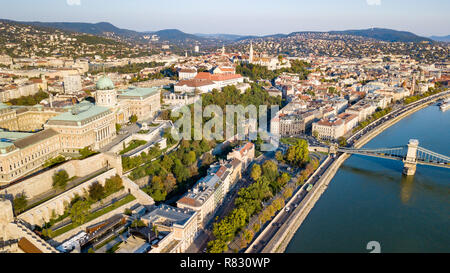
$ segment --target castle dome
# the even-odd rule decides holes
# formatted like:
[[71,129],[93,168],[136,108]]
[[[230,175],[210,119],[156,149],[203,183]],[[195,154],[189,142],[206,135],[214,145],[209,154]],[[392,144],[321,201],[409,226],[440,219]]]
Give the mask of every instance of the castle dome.
[[102,76],[97,82],[96,85],[96,89],[99,90],[111,90],[115,88],[114,84],[111,79],[106,76]]

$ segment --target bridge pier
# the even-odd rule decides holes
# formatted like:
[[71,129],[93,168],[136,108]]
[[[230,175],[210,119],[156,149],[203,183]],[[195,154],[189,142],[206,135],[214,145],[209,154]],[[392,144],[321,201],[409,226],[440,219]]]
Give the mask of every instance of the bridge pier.
[[404,162],[403,174],[407,176],[414,176],[416,171],[416,167],[417,167],[415,163],[412,163]]
[[411,139],[408,144],[408,149],[407,154],[405,159],[403,160],[404,164],[403,174],[408,175],[406,176],[411,176],[415,175],[417,162],[417,150],[419,143],[419,141],[415,139]]

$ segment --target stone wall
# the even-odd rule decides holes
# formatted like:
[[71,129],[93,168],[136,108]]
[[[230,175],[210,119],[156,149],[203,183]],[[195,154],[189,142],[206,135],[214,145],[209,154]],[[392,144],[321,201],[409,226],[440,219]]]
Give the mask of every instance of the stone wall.
[[62,170],[66,170],[70,177],[76,176],[81,177],[86,176],[96,171],[108,166],[116,169],[118,174],[122,176],[121,158],[111,154],[105,154],[101,153],[85,159],[83,160],[72,160],[49,170],[12,185],[0,191],[0,195],[12,200],[13,197],[24,192],[29,199],[44,193],[52,189],[53,180],[52,178],[54,174]]
[[73,229],[49,241],[50,244],[55,247],[59,245],[65,241],[66,240],[74,236],[80,232],[85,230],[87,226],[88,227],[96,223],[106,220],[115,215],[118,214],[124,213],[125,209],[130,208],[137,204],[138,204],[138,200],[134,200],[122,206],[103,215],[93,220]]
[[104,185],[106,179],[116,175],[116,169],[111,169],[77,186],[47,201],[31,209],[24,212],[17,217],[23,220],[31,225],[41,225],[50,220],[53,212],[58,216],[63,214],[66,207],[76,195],[82,196],[89,188],[89,186],[96,182],[98,182],[103,185]]

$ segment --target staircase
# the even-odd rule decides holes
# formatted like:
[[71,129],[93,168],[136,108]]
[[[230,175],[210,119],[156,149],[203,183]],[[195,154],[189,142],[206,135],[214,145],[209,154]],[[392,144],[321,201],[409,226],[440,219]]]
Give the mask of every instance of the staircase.
[[14,222],[14,223],[21,232],[23,236],[38,248],[44,253],[60,253],[57,250],[41,238],[28,228],[21,220],[18,220]]

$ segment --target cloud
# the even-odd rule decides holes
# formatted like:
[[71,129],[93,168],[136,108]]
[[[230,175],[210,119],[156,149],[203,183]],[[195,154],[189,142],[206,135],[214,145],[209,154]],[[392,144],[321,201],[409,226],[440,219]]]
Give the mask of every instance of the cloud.
[[374,5],[378,6],[381,5],[381,0],[366,0],[367,4],[371,6],[376,6]]
[[80,6],[81,4],[81,0],[66,0],[68,5],[71,6],[76,6],[74,5]]

